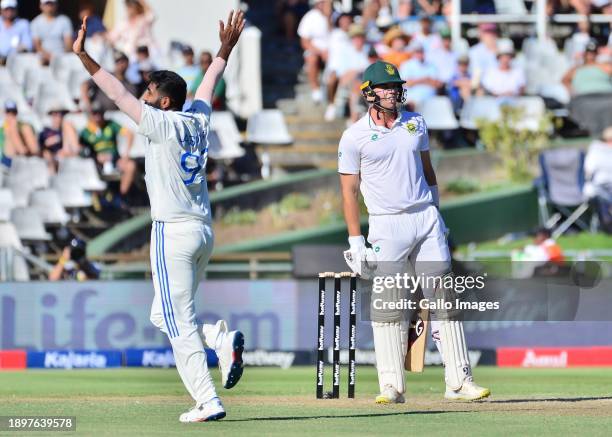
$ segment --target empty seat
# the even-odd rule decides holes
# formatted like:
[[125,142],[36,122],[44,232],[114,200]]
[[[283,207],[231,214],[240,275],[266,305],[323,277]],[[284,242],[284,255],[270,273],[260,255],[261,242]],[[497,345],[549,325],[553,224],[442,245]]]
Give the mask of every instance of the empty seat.
[[68,83],[69,78],[71,71],[76,70],[84,71],[84,68],[81,62],[74,54],[70,53],[66,53],[53,56],[50,63],[50,68],[55,78],[62,83]]
[[470,98],[464,105],[460,115],[460,126],[466,129],[477,129],[477,121],[480,119],[491,121],[495,121],[499,120],[501,115],[500,110],[500,103],[497,98],[490,96],[478,96]]
[[9,69],[6,67],[0,67],[0,83],[14,84],[13,78],[11,76]]
[[79,176],[74,174],[68,174],[66,175],[57,175],[52,178],[51,185],[58,195],[61,203],[64,208],[83,208],[91,206],[92,204],[91,196],[89,195],[80,187]]
[[227,111],[220,111],[218,112],[213,112],[211,115],[211,129],[217,131],[224,131],[224,134],[230,139],[237,142],[242,142],[242,137],[239,131],[234,117],[231,112]]
[[64,225],[69,221],[70,217],[66,212],[58,194],[56,190],[51,189],[33,191],[30,196],[30,207],[36,210],[45,224],[59,224]]
[[95,163],[93,159],[89,158],[71,157],[60,159],[58,173],[59,176],[76,176],[76,184],[82,189],[88,191],[100,191],[106,189],[106,183],[101,180]]
[[69,122],[73,125],[77,132],[80,132],[87,127],[88,119],[87,115],[82,112],[74,113],[70,113],[65,116],[65,120]]
[[247,124],[247,141],[254,143],[267,145],[276,144],[290,144],[293,140],[288,131],[282,112],[279,110],[263,110],[249,117]]
[[43,158],[37,157],[13,157],[10,172],[10,177],[18,181],[26,180],[25,183],[33,189],[46,188],[49,186],[49,172],[47,164]]
[[494,0],[495,10],[497,14],[512,14],[523,15],[527,14],[527,10],[525,4],[523,0]]
[[81,69],[82,70],[71,70],[69,76],[67,85],[71,96],[74,100],[81,100],[81,85],[85,82],[90,79],[89,75],[85,70]]
[[11,211],[11,221],[15,226],[18,235],[21,240],[36,241],[47,241],[51,239],[50,235],[45,230],[43,222],[37,210],[32,208],[16,208]]
[[10,211],[15,207],[15,203],[13,197],[12,191],[7,188],[0,188],[0,222],[5,222],[10,220]]
[[[11,222],[0,222],[0,255],[3,259],[0,262],[0,281],[10,280],[23,281],[29,281],[28,267],[24,258],[14,253],[11,249],[23,250],[22,244],[15,227]],[[3,266],[9,267],[4,272]]]
[[523,96],[512,100],[510,104],[516,107],[520,107],[523,111],[523,117],[519,122],[517,128],[526,129],[535,131],[539,129],[541,121],[545,114],[546,110],[545,104],[542,98],[538,96]]
[[42,68],[42,64],[40,63],[40,59],[38,55],[33,53],[19,53],[10,55],[7,59],[6,65],[10,72],[13,79],[19,86],[23,85],[26,69],[38,69]]
[[53,76],[51,71],[49,67],[35,68],[37,69],[30,68],[26,69],[24,74],[23,89],[24,96],[30,101],[34,100],[35,98],[41,83],[46,82],[53,80]]
[[10,189],[13,195],[13,200],[16,207],[23,207],[27,206],[30,194],[34,189],[33,181],[28,174],[20,173],[13,171],[15,160],[13,158],[13,164],[5,183],[6,187]]
[[59,106],[69,111],[73,111],[77,109],[66,85],[61,83],[54,79],[51,79],[40,83],[34,99],[34,108],[39,115],[46,116],[50,108]]
[[449,98],[445,96],[435,96],[422,102],[417,109],[417,112],[421,113],[426,121],[428,128],[432,130],[453,130],[458,128],[459,126],[453,110],[452,104]]
[[225,159],[234,159],[243,156],[245,152],[240,145],[242,139],[233,116],[230,112],[226,111],[213,113],[211,117],[211,130],[208,137],[209,143],[209,156],[214,159],[220,160]]

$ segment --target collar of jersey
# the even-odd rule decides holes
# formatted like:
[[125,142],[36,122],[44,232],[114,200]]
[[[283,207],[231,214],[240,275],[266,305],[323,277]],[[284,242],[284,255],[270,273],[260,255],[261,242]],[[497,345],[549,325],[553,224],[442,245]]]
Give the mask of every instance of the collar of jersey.
[[384,126],[379,126],[374,123],[371,116],[368,111],[367,118],[368,116],[368,123],[370,124],[370,128],[380,133],[385,133],[389,132],[401,122],[402,116],[401,112],[398,112],[398,116],[394,121],[390,129]]

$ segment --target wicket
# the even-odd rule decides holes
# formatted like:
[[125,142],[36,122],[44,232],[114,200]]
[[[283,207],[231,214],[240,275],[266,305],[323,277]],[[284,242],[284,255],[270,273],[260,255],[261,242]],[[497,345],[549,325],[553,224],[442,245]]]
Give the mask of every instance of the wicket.
[[348,398],[355,398],[355,377],[356,365],[355,361],[356,339],[356,301],[357,275],[351,272],[324,272],[319,275],[318,333],[318,342],[316,372],[316,396],[318,400],[326,397],[324,393],[324,371],[325,349],[324,345],[325,335],[325,312],[326,278],[334,278],[333,325],[333,348],[332,365],[333,373],[331,398],[340,398],[340,343],[342,278],[350,277],[349,292],[349,325]]

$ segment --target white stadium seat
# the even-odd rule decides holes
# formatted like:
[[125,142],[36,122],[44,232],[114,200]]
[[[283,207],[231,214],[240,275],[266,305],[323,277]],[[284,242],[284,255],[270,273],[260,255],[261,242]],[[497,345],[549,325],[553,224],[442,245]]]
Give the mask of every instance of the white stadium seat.
[[10,72],[13,79],[19,86],[23,85],[25,74],[27,69],[41,69],[42,66],[39,55],[32,53],[19,53],[8,56],[6,64]]
[[106,187],[106,183],[100,179],[97,167],[93,159],[91,158],[71,157],[67,157],[59,160],[58,176],[64,176],[69,175],[78,177],[78,186],[86,191],[103,191]]
[[254,143],[266,145],[279,144],[291,144],[293,140],[287,128],[282,111],[273,109],[271,110],[263,110],[249,117],[247,124],[247,141]]
[[501,115],[500,110],[500,103],[496,97],[488,96],[474,96],[464,103],[460,116],[460,126],[466,129],[477,129],[476,123],[478,119],[484,119],[490,121],[498,121]]
[[69,221],[70,217],[66,212],[62,204],[59,196],[56,190],[51,189],[33,191],[30,196],[30,207],[36,210],[45,224],[59,224],[64,225]]
[[10,220],[10,214],[11,210],[15,207],[15,203],[11,189],[5,188],[0,188],[0,222],[5,222]]
[[51,185],[57,192],[61,203],[64,208],[83,208],[91,206],[92,204],[91,196],[86,193],[80,186],[79,176],[74,174],[68,174],[66,175],[57,175],[52,178]]
[[243,156],[245,152],[240,145],[242,139],[233,116],[230,112],[226,111],[220,112],[213,112],[211,118],[211,130],[208,138],[209,142],[209,156],[213,159],[221,160],[224,159],[234,159]]
[[428,128],[432,130],[453,130],[458,128],[459,124],[454,114],[452,104],[449,98],[445,96],[435,96],[424,101],[417,108],[417,112],[421,113],[426,121]]
[[[0,281],[8,280],[25,281],[29,280],[28,266],[25,260],[22,256],[15,255],[10,249],[24,250],[15,227],[11,222],[0,223],[0,257],[4,258],[0,262]],[[8,272],[1,268],[4,266],[12,267]]]
[[43,222],[37,210],[32,208],[16,208],[11,211],[11,221],[15,226],[18,235],[21,240],[36,241],[48,241],[52,238],[45,230]]

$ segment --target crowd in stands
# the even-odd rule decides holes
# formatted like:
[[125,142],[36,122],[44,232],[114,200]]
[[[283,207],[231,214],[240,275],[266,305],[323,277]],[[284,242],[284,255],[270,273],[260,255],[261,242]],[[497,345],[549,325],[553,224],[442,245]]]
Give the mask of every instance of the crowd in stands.
[[[304,13],[295,30],[303,47],[305,64],[312,100],[316,103],[327,102],[326,119],[331,120],[348,112],[352,122],[365,110],[359,107],[359,85],[361,74],[367,64],[379,58],[396,65],[406,82],[405,93],[408,108],[417,109],[434,96],[448,96],[458,117],[465,102],[474,96],[492,96],[506,99],[526,95],[545,95],[539,92],[556,85],[554,97],[569,93],[571,100],[578,99],[578,104],[569,104],[574,119],[597,137],[612,121],[612,115],[609,103],[612,98],[612,41],[608,25],[600,26],[598,38],[594,38],[591,25],[586,20],[579,23],[561,51],[552,39],[542,44],[534,38],[525,38],[521,51],[516,49],[513,40],[501,34],[503,28],[489,22],[478,26],[478,41],[470,46],[466,40],[452,41],[448,22],[443,16],[431,17],[432,14],[446,14],[445,9],[449,2],[423,0],[399,2],[395,11],[391,6],[392,2],[384,0],[365,0],[362,9],[349,14],[336,11],[332,0],[313,0],[311,9]],[[294,15],[303,10],[304,3],[296,0],[281,2],[285,28],[296,21]],[[587,1],[595,11],[611,10],[610,3],[596,5]],[[584,2],[573,1],[568,3],[579,11]],[[596,111],[599,123],[590,121]],[[558,12],[560,6],[555,6],[550,12]],[[539,66],[537,62],[546,62],[550,65]],[[579,96],[586,96],[581,104]],[[547,78],[548,69],[553,73]],[[597,110],[592,109],[595,101]]]
[[[30,21],[18,16],[19,0],[0,0],[0,108],[3,114],[0,129],[0,170],[6,173],[16,157],[42,157],[51,175],[57,173],[61,158],[78,156],[93,159],[102,178],[117,181],[111,194],[121,200],[129,194],[142,166],[137,163],[144,157],[143,151],[134,151],[136,126],[117,113],[117,107],[95,84],[86,74],[72,53],[75,28],[70,18],[60,13],[61,0],[40,0],[40,14]],[[133,95],[140,96],[144,93],[151,72],[163,67],[177,71],[187,82],[189,95],[187,106],[213,59],[210,52],[204,51],[197,56],[192,47],[179,43],[176,57],[170,58],[163,53],[155,37],[153,27],[156,17],[145,0],[123,0],[127,17],[108,30],[101,17],[95,14],[94,3],[87,1],[79,2],[79,19],[88,16],[88,46],[95,59],[116,76]],[[213,105],[216,110],[225,109],[225,83],[222,79],[215,91]]]

